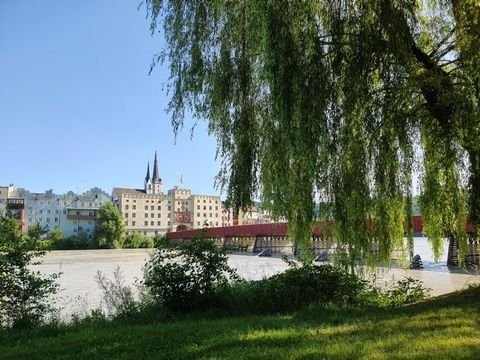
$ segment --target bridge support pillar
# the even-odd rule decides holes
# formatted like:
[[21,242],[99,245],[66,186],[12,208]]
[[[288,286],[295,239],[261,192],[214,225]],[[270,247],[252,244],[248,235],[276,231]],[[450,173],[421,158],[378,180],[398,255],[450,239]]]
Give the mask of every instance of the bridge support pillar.
[[449,243],[447,259],[447,266],[457,267],[459,266],[458,251],[458,243],[455,237],[453,235],[449,237]]

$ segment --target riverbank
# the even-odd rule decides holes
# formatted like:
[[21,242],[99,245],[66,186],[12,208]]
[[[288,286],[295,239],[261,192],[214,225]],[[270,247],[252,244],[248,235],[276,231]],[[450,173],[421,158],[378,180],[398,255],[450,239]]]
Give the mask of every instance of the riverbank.
[[450,294],[414,305],[391,309],[361,308],[312,307],[295,312],[264,316],[214,317],[210,315],[198,314],[158,323],[151,319],[134,319],[110,322],[93,318],[76,324],[40,328],[31,333],[3,333],[0,337],[1,359],[104,359],[108,358],[129,359],[364,359],[480,359],[480,324],[477,317],[480,312],[480,288],[476,287],[458,293]]
[[[53,251],[47,253],[41,264],[34,267],[42,273],[49,274],[61,272],[61,276],[58,280],[61,289],[58,305],[61,309],[62,318],[66,318],[75,313],[82,315],[99,306],[102,298],[102,294],[95,280],[95,276],[98,270],[110,278],[116,268],[120,268],[126,285],[134,285],[136,281],[143,278],[143,267],[154,249],[120,249],[116,250],[87,250]],[[370,276],[375,276],[378,285],[383,286],[397,280],[408,277],[423,281],[426,287],[432,289],[431,295],[435,296],[463,289],[472,284],[480,283],[480,276],[457,269],[449,269],[446,265],[446,258],[440,258],[440,262],[435,263],[427,242],[425,238],[416,238],[416,253],[420,253],[424,262],[425,268],[421,270],[412,270],[400,268],[384,268],[380,267]],[[288,265],[279,257],[259,257],[252,254],[229,254],[229,264],[237,270],[240,276],[248,280],[259,280],[285,270]]]

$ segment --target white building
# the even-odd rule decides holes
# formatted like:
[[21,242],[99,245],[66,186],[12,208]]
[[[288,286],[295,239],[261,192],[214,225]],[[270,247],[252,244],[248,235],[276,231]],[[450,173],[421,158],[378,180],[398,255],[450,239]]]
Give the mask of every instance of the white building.
[[102,205],[111,200],[108,194],[98,188],[94,188],[80,195],[70,192],[62,195],[54,194],[52,190],[49,190],[44,193],[33,193],[24,189],[17,189],[18,195],[25,199],[25,217],[27,228],[38,224],[47,231],[51,231],[55,229],[60,229],[63,233],[65,237],[76,235],[81,232],[85,232],[88,238],[92,238],[94,232],[96,221],[96,212]]
[[143,189],[113,188],[113,199],[117,204],[125,219],[125,227],[127,234],[137,232],[147,235],[162,235],[169,231],[200,228],[206,225],[211,227],[232,225],[232,218],[229,211],[224,211],[220,196],[210,195],[198,195],[192,194],[190,189],[182,189],[176,186],[164,194],[162,190],[163,185],[159,174],[157,156],[155,152],[153,174],[150,178],[150,167],[148,163]]

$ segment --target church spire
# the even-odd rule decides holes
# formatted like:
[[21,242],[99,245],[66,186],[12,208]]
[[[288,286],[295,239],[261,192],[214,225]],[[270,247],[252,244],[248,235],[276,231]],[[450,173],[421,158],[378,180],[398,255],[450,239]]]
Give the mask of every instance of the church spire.
[[147,173],[145,178],[145,182],[148,182],[150,179],[150,174],[149,163],[148,161],[147,168]]
[[153,176],[152,181],[155,182],[161,182],[161,180],[159,176],[158,169],[157,152],[158,151],[155,151],[154,166],[153,172]]

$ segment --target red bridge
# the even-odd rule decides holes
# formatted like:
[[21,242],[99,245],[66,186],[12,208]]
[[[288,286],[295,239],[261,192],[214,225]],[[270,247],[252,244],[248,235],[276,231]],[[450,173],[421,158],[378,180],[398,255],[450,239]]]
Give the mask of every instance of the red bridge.
[[[293,243],[288,236],[288,223],[268,223],[266,224],[238,225],[234,226],[208,228],[204,229],[183,230],[174,232],[169,232],[165,235],[168,241],[175,243],[186,241],[195,237],[201,236],[215,241],[218,245],[234,251],[246,251],[256,253],[268,249],[274,253],[289,254],[296,254],[296,249]],[[312,244],[311,248],[316,255],[324,251],[335,252],[335,245],[325,239],[328,227],[328,223],[322,223],[312,227]],[[413,216],[413,230],[416,235],[423,235],[423,222],[421,216]],[[457,248],[456,244],[450,244],[449,255],[449,264],[453,265],[458,264]],[[477,262],[480,244],[476,241],[472,240],[470,252],[474,258]],[[473,226],[469,223],[466,227],[467,233],[473,233]],[[373,248],[372,251],[374,253],[379,250]]]

